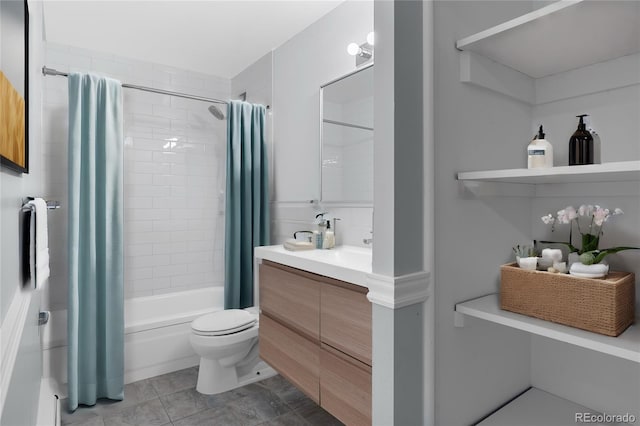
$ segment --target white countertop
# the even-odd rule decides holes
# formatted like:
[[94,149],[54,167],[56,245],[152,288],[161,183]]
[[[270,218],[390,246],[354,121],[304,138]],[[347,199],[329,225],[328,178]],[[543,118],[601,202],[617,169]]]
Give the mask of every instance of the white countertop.
[[367,277],[372,271],[372,249],[350,246],[339,246],[329,250],[288,251],[281,245],[257,247],[253,250],[255,258],[268,260],[295,268],[355,284],[360,286],[367,287]]

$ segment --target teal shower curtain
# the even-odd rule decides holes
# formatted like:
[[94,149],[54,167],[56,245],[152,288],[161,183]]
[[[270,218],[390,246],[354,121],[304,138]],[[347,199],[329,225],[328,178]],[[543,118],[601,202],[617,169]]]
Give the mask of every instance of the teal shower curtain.
[[265,140],[265,107],[239,101],[231,101],[228,110],[227,137],[226,209],[225,244],[225,309],[235,309],[253,306],[253,249],[257,246],[268,245],[270,240],[269,203],[267,158],[267,148]]
[[118,81],[87,74],[70,74],[69,79],[69,138],[68,142],[69,196],[68,239],[69,248],[68,315],[68,409],[74,411],[79,404],[94,405],[98,398],[123,399],[124,349],[123,264],[123,133],[122,88]]

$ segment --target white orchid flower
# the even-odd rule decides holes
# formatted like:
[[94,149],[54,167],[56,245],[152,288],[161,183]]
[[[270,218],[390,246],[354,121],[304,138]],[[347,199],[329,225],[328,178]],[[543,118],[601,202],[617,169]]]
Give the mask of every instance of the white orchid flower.
[[579,217],[580,216],[587,216],[588,214],[588,207],[585,205],[581,205],[578,210]]
[[566,217],[567,217],[568,221],[571,221],[577,218],[578,216],[578,214],[576,210],[573,206],[569,206],[564,209]]
[[603,209],[599,206],[596,206],[596,209],[593,214],[593,218],[594,224],[598,226],[602,226],[602,225],[609,215],[609,210],[607,209]]
[[547,215],[542,217],[541,220],[542,220],[544,224],[554,224],[555,222],[555,218],[550,214]]

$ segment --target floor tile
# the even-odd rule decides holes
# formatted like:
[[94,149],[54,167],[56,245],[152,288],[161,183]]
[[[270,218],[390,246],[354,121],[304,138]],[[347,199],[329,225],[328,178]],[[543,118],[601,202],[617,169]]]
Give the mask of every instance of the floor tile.
[[147,379],[125,385],[124,392],[124,400],[120,401],[104,400],[100,400],[95,407],[97,412],[104,417],[118,413],[129,407],[157,398],[158,396],[149,379]]
[[301,391],[279,374],[270,378],[256,383],[271,390],[287,404],[290,408],[295,409],[300,407],[306,403],[311,402],[307,396]]
[[60,404],[61,410],[61,425],[77,425],[84,424],[87,422],[96,421],[92,419],[100,416],[97,406],[88,406],[80,405],[72,414],[68,410],[68,399],[63,399]]
[[93,413],[92,415],[88,416],[75,417],[74,418],[72,414],[69,418],[73,422],[62,422],[63,425],[70,426],[104,426],[104,421],[102,417]]
[[197,382],[197,371],[193,368],[186,369],[166,374],[149,379],[149,380],[159,397],[170,394],[195,387]]
[[138,404],[127,408],[118,413],[104,417],[105,426],[137,426],[141,425],[150,426],[160,426],[169,423],[170,420],[159,398]]
[[[71,415],[64,409],[62,415],[62,423],[66,426],[191,426],[207,425],[218,426],[304,426],[315,425],[322,426],[341,425],[341,423],[320,407],[280,375],[259,382],[216,395],[204,395],[196,391],[197,372],[195,367],[125,385],[125,401],[99,400],[94,407],[81,406]],[[66,399],[62,405],[66,407]]]
[[258,393],[250,395],[231,401],[229,404],[234,410],[236,414],[245,425],[255,425],[275,418],[290,411],[290,409],[283,401],[270,391]]
[[291,388],[282,390],[276,392],[277,396],[287,404],[290,408],[294,410],[303,406],[309,403],[314,403],[308,396],[298,389],[292,386]]
[[271,391],[267,388],[254,383],[241,387],[237,388],[230,391],[236,398],[241,398],[249,396],[256,396],[265,394],[269,394]]
[[295,410],[296,413],[311,425],[316,426],[338,426],[343,425],[341,422],[310,399]]
[[264,380],[255,383],[259,385],[267,388],[278,394],[279,392],[283,392],[292,388],[296,388],[282,376],[279,374]]
[[285,414],[284,414],[273,419],[267,422],[262,424],[261,426],[301,426],[309,424],[297,414],[294,412],[290,412]]
[[223,408],[209,409],[185,418],[173,422],[173,426],[246,426],[238,418],[230,407],[221,407]]
[[207,407],[215,409],[226,407],[230,402],[239,398],[240,398],[235,390],[213,395],[202,395],[206,401]]
[[207,404],[207,396],[199,393],[194,389],[190,389],[178,392],[161,397],[161,401],[171,421],[173,421],[192,415],[210,408]]

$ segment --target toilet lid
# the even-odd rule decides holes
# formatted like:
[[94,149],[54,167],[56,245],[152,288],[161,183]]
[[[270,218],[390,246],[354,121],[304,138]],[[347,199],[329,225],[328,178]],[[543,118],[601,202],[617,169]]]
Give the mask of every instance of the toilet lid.
[[256,316],[244,310],[236,309],[230,309],[211,313],[200,317],[193,321],[192,325],[192,329],[199,333],[205,333],[208,335],[226,335],[242,331],[251,327],[257,322]]

